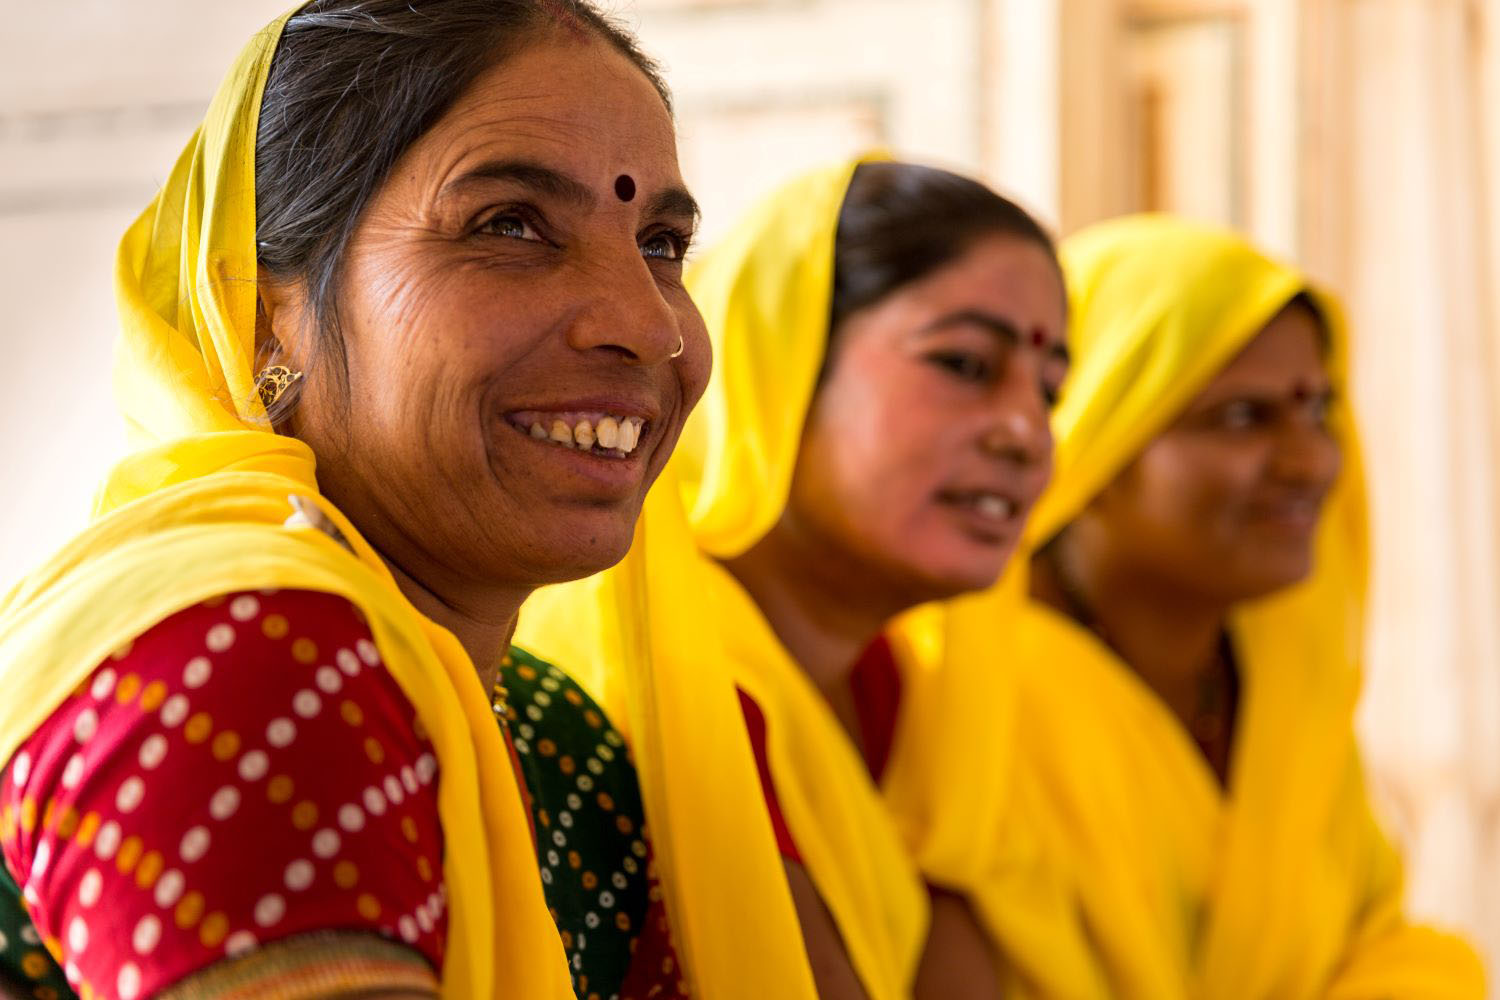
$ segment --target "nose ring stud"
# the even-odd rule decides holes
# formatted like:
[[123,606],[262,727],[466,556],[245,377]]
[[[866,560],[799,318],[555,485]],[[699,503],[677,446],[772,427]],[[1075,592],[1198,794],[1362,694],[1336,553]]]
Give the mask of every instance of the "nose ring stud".
[[1009,441],[1006,435],[1000,431],[993,431],[985,436],[981,441],[981,447],[988,454],[999,456],[1005,454],[1009,445]]
[[675,349],[669,356],[670,358],[674,359],[682,356],[685,350],[685,342],[683,337],[679,334],[679,342]]

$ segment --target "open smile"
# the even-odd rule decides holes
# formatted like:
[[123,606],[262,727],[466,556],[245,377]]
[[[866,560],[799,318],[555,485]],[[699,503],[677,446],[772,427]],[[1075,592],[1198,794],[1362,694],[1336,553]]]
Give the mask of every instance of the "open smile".
[[1023,524],[1025,507],[1015,496],[989,489],[942,490],[936,498],[944,507],[956,513],[970,534],[990,544],[1007,542],[1013,538]]
[[602,457],[623,460],[633,456],[650,429],[650,423],[640,417],[596,411],[553,412],[533,410],[506,414],[506,420],[513,428],[538,442]]

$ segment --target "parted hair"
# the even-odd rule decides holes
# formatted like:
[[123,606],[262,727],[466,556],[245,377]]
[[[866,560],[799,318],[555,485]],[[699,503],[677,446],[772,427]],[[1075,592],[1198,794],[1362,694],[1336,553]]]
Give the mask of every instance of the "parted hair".
[[860,164],[854,172],[840,212],[835,241],[834,270],[829,331],[835,337],[846,318],[955,261],[979,241],[990,236],[1007,236],[1038,245],[1056,262],[1055,244],[1044,228],[1021,207],[973,179],[938,168],[911,163],[874,161]]

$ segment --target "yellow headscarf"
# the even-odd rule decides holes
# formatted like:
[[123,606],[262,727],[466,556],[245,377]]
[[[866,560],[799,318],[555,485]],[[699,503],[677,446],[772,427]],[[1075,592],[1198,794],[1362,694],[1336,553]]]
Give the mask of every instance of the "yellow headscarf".
[[[221,86],[203,124],[181,156],[162,191],[124,237],[118,257],[117,290],[123,330],[118,344],[117,390],[139,450],[114,470],[100,493],[93,525],[8,596],[0,614],[0,761],[5,760],[106,655],[168,616],[213,596],[244,589],[303,588],[345,596],[365,613],[385,660],[433,740],[441,768],[439,807],[445,842],[444,876],[452,908],[441,995],[452,1000],[500,997],[566,999],[573,995],[559,937],[544,902],[528,821],[510,761],[474,667],[454,636],[424,618],[404,599],[380,558],[342,515],[318,495],[312,452],[301,442],[272,433],[254,387],[256,280],[254,153],[260,103],[273,53],[289,12],[251,40]],[[318,507],[342,531],[353,552],[313,527],[288,525],[295,499]]]
[[[917,662],[918,675],[940,691],[1003,678],[1013,688],[1014,744],[1003,763],[1014,770],[1008,813],[1055,861],[1078,916],[1028,930],[1066,951],[1086,944],[1089,967],[1073,987],[1059,988],[1051,970],[1027,968],[1022,995],[1071,995],[1082,980],[1113,996],[1218,1000],[1287,998],[1480,997],[1484,988],[1477,960],[1462,942],[1408,924],[1401,915],[1401,868],[1370,813],[1351,721],[1358,692],[1367,563],[1365,502],[1357,437],[1347,401],[1348,339],[1339,305],[1294,270],[1270,260],[1232,233],[1163,216],[1137,216],[1098,225],[1067,240],[1061,252],[1070,289],[1074,366],[1056,415],[1056,472],[1003,587],[949,615],[945,666]],[[1344,466],[1319,523],[1313,574],[1299,585],[1236,609],[1230,625],[1242,671],[1243,691],[1227,794],[1173,715],[1131,670],[1089,632],[1025,596],[1029,554],[1074,518],[1297,293],[1310,292],[1332,334],[1328,367],[1341,393],[1330,423],[1343,448]],[[986,898],[1004,898],[1008,888],[998,876]]]
[[540,591],[524,609],[517,641],[582,677],[629,730],[669,909],[696,995],[721,1000],[814,1000],[814,987],[735,691],[743,687],[767,718],[767,750],[781,808],[813,880],[835,919],[856,970],[873,1000],[908,996],[926,933],[926,896],[860,758],[820,694],[778,640],[752,600],[715,559],[743,553],[773,526],[786,504],[801,436],[827,343],[836,224],[856,162],[808,173],[779,189],[689,270],[688,284],[707,321],[716,356],[714,377],[669,466],[649,497],[635,545],[622,565],[591,580]]

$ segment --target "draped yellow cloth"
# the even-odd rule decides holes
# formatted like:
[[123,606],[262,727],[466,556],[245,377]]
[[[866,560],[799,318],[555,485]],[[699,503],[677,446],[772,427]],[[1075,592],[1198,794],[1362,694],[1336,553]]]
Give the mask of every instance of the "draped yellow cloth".
[[823,698],[775,636],[753,601],[715,559],[743,553],[769,530],[785,508],[804,423],[826,348],[836,224],[855,162],[810,172],[776,191],[690,269],[688,284],[707,321],[717,360],[712,381],[669,466],[651,494],[633,547],[623,564],[589,581],[541,590],[524,609],[517,641],[585,680],[617,721],[628,727],[671,919],[696,995],[718,1000],[813,999],[814,987],[735,691],[740,686],[759,704],[767,719],[767,751],[781,807],[809,872],[838,926],[856,971],[873,1000],[908,996],[926,931],[926,894],[863,762]]
[[[0,758],[4,760],[107,655],[167,616],[215,595],[246,589],[304,588],[345,596],[365,613],[385,661],[431,736],[441,767],[439,806],[445,841],[444,875],[452,912],[441,994],[449,1000],[573,997],[559,936],[545,906],[527,818],[512,767],[475,668],[454,636],[422,617],[403,597],[382,561],[344,517],[318,494],[312,452],[300,442],[272,433],[254,387],[256,284],[254,152],[260,101],[273,53],[288,13],[257,35],[239,56],[162,190],[123,238],[117,263],[117,293],[122,329],[117,348],[117,391],[138,450],[117,467],[100,490],[93,525],[8,595],[0,613]],[[315,527],[288,525],[294,499],[317,505],[349,541],[352,552]]]
[[[1011,771],[1001,812],[1041,851],[1071,904],[1015,936],[997,919],[1001,948],[1018,965],[1018,995],[1214,1000],[1479,998],[1484,974],[1468,945],[1403,918],[1401,864],[1371,815],[1354,734],[1367,570],[1366,511],[1356,431],[1344,394],[1330,417],[1345,463],[1319,523],[1312,575],[1292,588],[1235,609],[1230,627],[1244,681],[1228,789],[1224,791],[1183,727],[1151,690],[1092,633],[1026,597],[1028,555],[1075,517],[1298,292],[1309,291],[1327,320],[1332,342],[1328,363],[1336,386],[1347,390],[1349,341],[1338,305],[1292,269],[1268,259],[1234,234],[1164,216],[1136,216],[1101,224],[1069,238],[1060,249],[1070,288],[1072,371],[1056,414],[1056,471],[1003,585],[925,625],[940,641],[920,646],[921,629],[908,626],[903,647],[909,675],[934,698],[987,686],[1007,703],[1012,745],[995,766]],[[1025,896],[1006,883],[1015,873],[995,864],[980,897],[1003,913]],[[1086,965],[1061,969],[1034,962],[1038,940],[1044,952],[1086,956]],[[942,733],[912,731],[898,754]],[[1002,858],[1016,846],[1001,839],[990,850]]]

